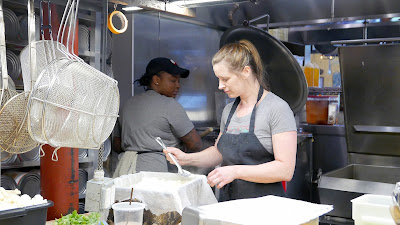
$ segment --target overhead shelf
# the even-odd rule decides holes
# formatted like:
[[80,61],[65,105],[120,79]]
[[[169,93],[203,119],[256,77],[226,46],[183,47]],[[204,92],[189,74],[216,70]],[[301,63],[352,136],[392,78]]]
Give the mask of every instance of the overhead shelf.
[[309,95],[318,94],[340,94],[342,91],[341,87],[325,87],[321,88],[317,87],[308,87]]

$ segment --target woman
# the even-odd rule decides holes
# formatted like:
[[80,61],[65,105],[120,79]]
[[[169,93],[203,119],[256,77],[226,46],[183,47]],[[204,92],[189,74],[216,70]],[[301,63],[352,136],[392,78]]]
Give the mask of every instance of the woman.
[[[212,167],[222,164],[208,174],[208,182],[211,187],[216,186],[221,189],[219,199],[221,201],[264,196],[269,195],[286,196],[281,181],[290,181],[293,175],[295,166],[297,142],[297,134],[294,116],[288,104],[270,91],[264,80],[264,71],[261,59],[256,49],[252,43],[246,40],[242,40],[237,43],[231,43],[224,46],[216,53],[212,60],[213,69],[219,80],[219,89],[223,90],[230,98],[236,98],[235,102],[227,105],[222,113],[221,131],[216,141],[215,145],[197,153],[187,154],[175,148],[169,147],[163,152],[169,152],[175,155],[181,165],[192,165],[200,167]],[[172,160],[167,156],[168,161]]]
[[159,57],[151,60],[146,67],[146,73],[137,80],[140,86],[144,86],[146,91],[144,93],[131,97],[124,106],[114,132],[114,138],[113,149],[117,152],[125,151],[114,173],[114,178],[125,174],[143,171],[164,172],[168,172],[168,165],[161,148],[155,140],[156,137],[161,137],[167,146],[184,147],[180,144],[183,143],[187,150],[193,152],[201,150],[202,146],[202,142],[192,123],[181,105],[174,99],[178,94],[180,87],[180,78],[186,78],[189,74],[189,70],[179,67],[173,60]]

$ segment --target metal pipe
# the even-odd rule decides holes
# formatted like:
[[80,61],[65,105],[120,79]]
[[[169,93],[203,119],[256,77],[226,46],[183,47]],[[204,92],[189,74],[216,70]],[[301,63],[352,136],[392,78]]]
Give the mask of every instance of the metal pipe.
[[331,44],[335,45],[348,44],[354,44],[371,43],[388,42],[398,42],[400,41],[400,37],[396,37],[398,38],[388,38],[370,39],[361,39],[349,40],[345,40],[331,41]]

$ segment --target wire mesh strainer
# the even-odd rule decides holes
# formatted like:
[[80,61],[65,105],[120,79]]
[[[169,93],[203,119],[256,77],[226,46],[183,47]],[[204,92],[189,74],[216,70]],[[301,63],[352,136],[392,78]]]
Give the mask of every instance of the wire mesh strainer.
[[[8,88],[8,74],[6,56],[5,34],[3,8],[2,0],[0,0],[0,54],[2,82],[2,87],[0,95],[0,109],[1,111],[4,107],[4,106],[11,98],[17,94],[17,92]],[[0,140],[0,148],[2,152],[7,146],[6,147],[1,139]],[[3,123],[1,123],[0,130],[0,132],[3,131],[4,127]]]
[[[26,152],[31,150],[39,144],[29,135],[27,120],[29,112],[28,109],[28,103],[30,95],[30,90],[25,90],[26,92],[21,93],[13,97],[8,101],[4,105],[0,112],[0,121],[2,125],[0,131],[0,144],[2,149],[10,153],[17,154]],[[32,53],[35,53],[35,49],[34,42],[30,42],[29,47],[30,52],[29,53],[30,57],[32,57],[31,64],[32,69],[31,70],[35,71],[35,59]],[[29,23],[34,21],[33,15],[34,11],[33,4],[33,0],[29,0],[28,3],[28,13],[29,17],[28,19]],[[33,32],[32,37],[30,34],[30,41],[34,40],[34,22],[33,25],[33,31],[30,23],[29,25],[30,31]],[[34,82],[33,78],[31,82]]]
[[[90,66],[77,56],[68,52],[69,49],[69,43],[67,49],[56,48],[63,52],[67,58],[55,59],[41,72],[33,89],[31,97],[30,120],[30,130],[34,139],[42,143],[49,144],[54,147],[66,147],[98,149],[110,134],[114,126],[118,116],[119,104],[119,93],[117,85],[117,81]],[[59,31],[57,40],[64,40],[64,33],[68,31],[68,37],[67,42],[70,43],[70,39],[75,37],[74,33],[76,21],[76,15],[79,1],[73,1],[69,0],[65,9],[62,21],[61,22],[64,26]]]

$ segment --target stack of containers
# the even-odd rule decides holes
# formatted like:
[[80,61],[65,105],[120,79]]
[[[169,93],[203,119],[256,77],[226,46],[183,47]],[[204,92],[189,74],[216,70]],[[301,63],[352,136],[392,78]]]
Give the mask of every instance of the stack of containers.
[[5,175],[14,179],[15,183],[17,184],[17,188],[21,191],[21,194],[26,194],[30,196],[31,198],[35,196],[36,194],[40,194],[40,175],[38,171],[34,170],[28,172],[11,171],[7,171],[4,175]]

